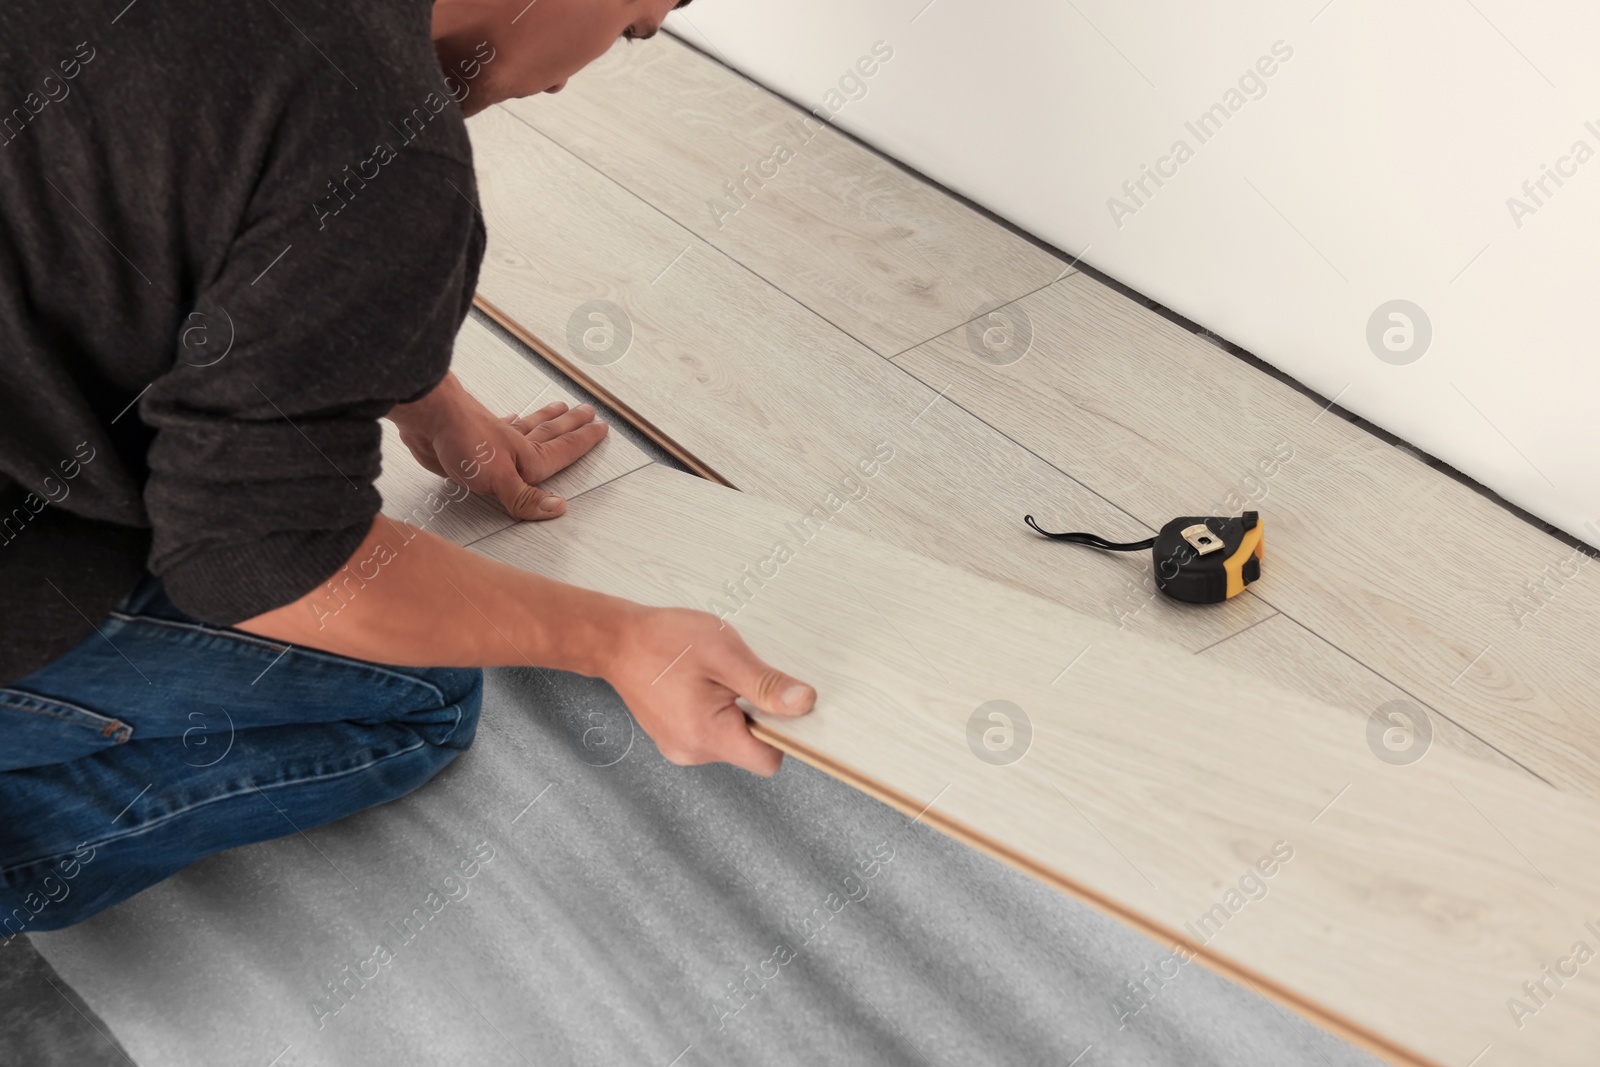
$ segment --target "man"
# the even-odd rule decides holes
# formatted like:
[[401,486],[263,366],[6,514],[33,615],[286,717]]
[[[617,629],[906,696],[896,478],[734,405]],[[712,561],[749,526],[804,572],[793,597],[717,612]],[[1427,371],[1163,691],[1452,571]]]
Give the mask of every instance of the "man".
[[738,697],[771,714],[805,714],[815,691],[758,659],[730,628],[703,612],[649,608],[492,562],[424,531],[378,516],[379,417],[392,419],[417,460],[528,520],[558,518],[568,506],[537,485],[591,449],[607,432],[588,406],[551,405],[525,418],[496,418],[447,373],[453,339],[468,309],[485,243],[463,117],[504,98],[554,91],[618,39],[653,36],[674,0],[390,0],[363,4],[143,2],[57,6],[30,0],[0,9],[0,215],[7,237],[0,249],[0,583],[7,616],[0,658],[0,927],[7,934],[61,927],[99,911],[213,852],[327,822],[416,789],[473,740],[484,666],[534,664],[608,679],[669,760],[685,765],[722,759],[765,776],[782,757],[750,734]]

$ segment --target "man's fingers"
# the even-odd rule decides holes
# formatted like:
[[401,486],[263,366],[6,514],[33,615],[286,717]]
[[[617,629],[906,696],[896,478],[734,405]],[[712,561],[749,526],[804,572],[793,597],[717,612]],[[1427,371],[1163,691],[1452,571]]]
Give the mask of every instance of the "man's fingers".
[[450,477],[449,473],[440,463],[431,450],[413,446],[409,448],[415,460],[429,472],[442,477]]
[[785,716],[800,716],[812,710],[816,699],[815,688],[766,664],[734,634],[734,640],[727,647],[727,660],[723,665],[723,683],[762,712]]
[[523,483],[512,504],[507,507],[508,512],[517,518],[527,520],[544,520],[558,517],[565,513],[566,501],[558,495],[546,491],[536,486]]
[[754,736],[742,711],[735,705],[730,705],[716,713],[709,737],[710,755],[718,761],[729,763],[761,776],[768,777],[777,772],[782,760],[782,752]]
[[433,474],[448,477],[448,473],[436,457],[430,441],[426,438],[400,430],[400,438],[418,463]]
[[541,442],[534,442],[530,436],[526,447],[517,451],[517,465],[523,477],[530,481],[542,481],[563,470],[595,447],[610,431],[605,423],[591,422],[558,437]]
[[535,443],[546,442],[592,422],[595,417],[595,410],[590,404],[581,405],[545,418],[528,417],[520,420],[519,428],[527,439]]
[[524,414],[513,413],[502,417],[504,421],[520,432],[527,433],[539,425],[566,412],[569,406],[563,401],[555,401],[535,411]]
[[565,512],[565,500],[525,481],[518,469],[518,462],[496,463],[482,472],[490,477],[488,489],[512,517],[522,520],[540,520],[558,517]]

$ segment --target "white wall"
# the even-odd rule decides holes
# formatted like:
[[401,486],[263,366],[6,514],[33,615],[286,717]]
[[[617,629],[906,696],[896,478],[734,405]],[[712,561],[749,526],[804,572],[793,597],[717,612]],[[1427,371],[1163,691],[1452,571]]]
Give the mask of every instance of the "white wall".
[[[1480,0],[1319,0],[1206,4],[1144,0],[700,0],[668,21],[672,30],[810,109],[835,104],[838,125],[1293,375],[1317,391],[1463,470],[1516,503],[1592,544],[1600,539],[1600,446],[1600,376],[1591,329],[1600,265],[1600,8],[1591,5]],[[1399,298],[1419,306],[1432,326],[1429,348],[1410,363],[1385,362],[1367,345],[1367,323],[1379,306]],[[894,54],[846,97],[824,95],[880,40]],[[1148,178],[1136,199],[1123,190],[1181,142],[1193,153],[1158,187]],[[1185,125],[1218,102],[1238,108],[1204,141]],[[1532,198],[1522,186],[1558,164],[1571,174]],[[1278,57],[1258,83],[1246,75],[1276,48]],[[1514,217],[1507,200],[1516,195],[1533,210]],[[1571,156],[1578,141],[1596,158]]]

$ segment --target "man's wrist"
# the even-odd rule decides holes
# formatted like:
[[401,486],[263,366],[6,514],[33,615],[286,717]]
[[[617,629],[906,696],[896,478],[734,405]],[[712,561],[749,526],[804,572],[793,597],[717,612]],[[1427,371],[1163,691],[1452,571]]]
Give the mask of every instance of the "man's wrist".
[[561,629],[554,642],[563,669],[591,677],[610,679],[618,656],[625,655],[636,623],[646,609],[639,603],[580,587],[567,587],[575,592],[577,602],[565,604],[560,612],[541,611],[540,624],[547,626],[555,623]]
[[386,416],[402,431],[420,435],[429,436],[448,421],[449,416],[469,394],[453,373],[448,373],[434,389],[415,401],[395,405]]

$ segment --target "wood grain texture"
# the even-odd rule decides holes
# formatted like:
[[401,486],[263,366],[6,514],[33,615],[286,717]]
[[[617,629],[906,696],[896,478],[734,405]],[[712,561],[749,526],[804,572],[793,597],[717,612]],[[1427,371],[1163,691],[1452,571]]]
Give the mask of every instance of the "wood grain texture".
[[1468,488],[1321,408],[1317,403],[1093,280],[1077,274],[1018,303],[1032,319],[1033,352],[1014,364],[1000,368],[973,358],[956,335],[938,339],[896,360],[925,382],[952,383],[947,395],[1145,522],[1220,509],[1225,502],[1260,508],[1266,523],[1267,553],[1257,595],[1417,698],[1434,714],[1456,722],[1560,788],[1600,798],[1600,642],[1600,567]]
[[[516,522],[493,499],[471,494],[421,467],[402,442],[394,425],[385,418],[383,428],[383,467],[377,486],[383,498],[383,514],[415,524],[458,544],[467,544]],[[578,399],[547,369],[519,354],[479,321],[468,317],[456,339],[451,368],[468,390],[498,415],[531,411],[558,400],[576,405]],[[653,462],[642,450],[620,434],[610,433],[589,453],[543,483],[543,487],[570,500],[588,489]]]
[[[1399,726],[1403,734],[1394,743],[1408,748],[1400,757],[1422,759],[1435,744],[1521,774],[1534,783],[1543,781],[1499,751],[1446,718],[1428,713],[1413,697],[1285,615],[1278,614],[1201,652],[1202,656],[1309,696],[1351,714],[1344,728],[1357,738],[1365,737],[1370,717],[1387,706],[1399,701],[1423,716],[1427,725],[1416,732],[1409,728],[1413,720],[1384,718],[1385,722]],[[1414,752],[1409,750],[1409,744],[1422,745]]]
[[[984,303],[1009,301],[1060,278],[1070,265],[835,130],[831,126],[665,34],[647,46],[616,47],[577,76],[557,99],[534,97],[506,103],[506,108],[688,229],[879,353],[893,355],[973,318]],[[893,78],[893,59],[879,66],[876,78]],[[874,77],[862,81],[869,97]]]
[[[592,491],[586,508],[559,528],[527,523],[491,536],[475,546],[492,557],[651,604],[702,606],[749,562],[771,560],[775,543],[787,541],[792,552],[757,584],[731,621],[760,655],[818,686],[818,709],[800,720],[759,719],[762,733],[815,764],[1099,907],[1402,1064],[1589,1065],[1600,1026],[1600,981],[1567,979],[1520,1027],[1507,1006],[1547,966],[1569,958],[1575,942],[1600,940],[1600,855],[1591,846],[1600,806],[1443,747],[1403,768],[1378,760],[1341,714],[1306,696],[844,529],[798,536],[795,512],[656,465]],[[983,710],[993,700],[1013,701],[1010,764],[979,758]]]
[[[644,204],[497,107],[471,119],[480,196],[490,228],[479,291],[499,312],[572,364],[606,399],[616,398],[732,484],[848,528],[917,550],[1004,583],[1196,650],[1271,614],[1249,595],[1204,612],[1185,611],[1153,591],[1150,561],[1074,549],[1042,539],[1023,524],[1022,517],[1132,539],[1150,531],[908,375]],[[606,304],[613,345],[598,357],[582,345],[597,300]]]

